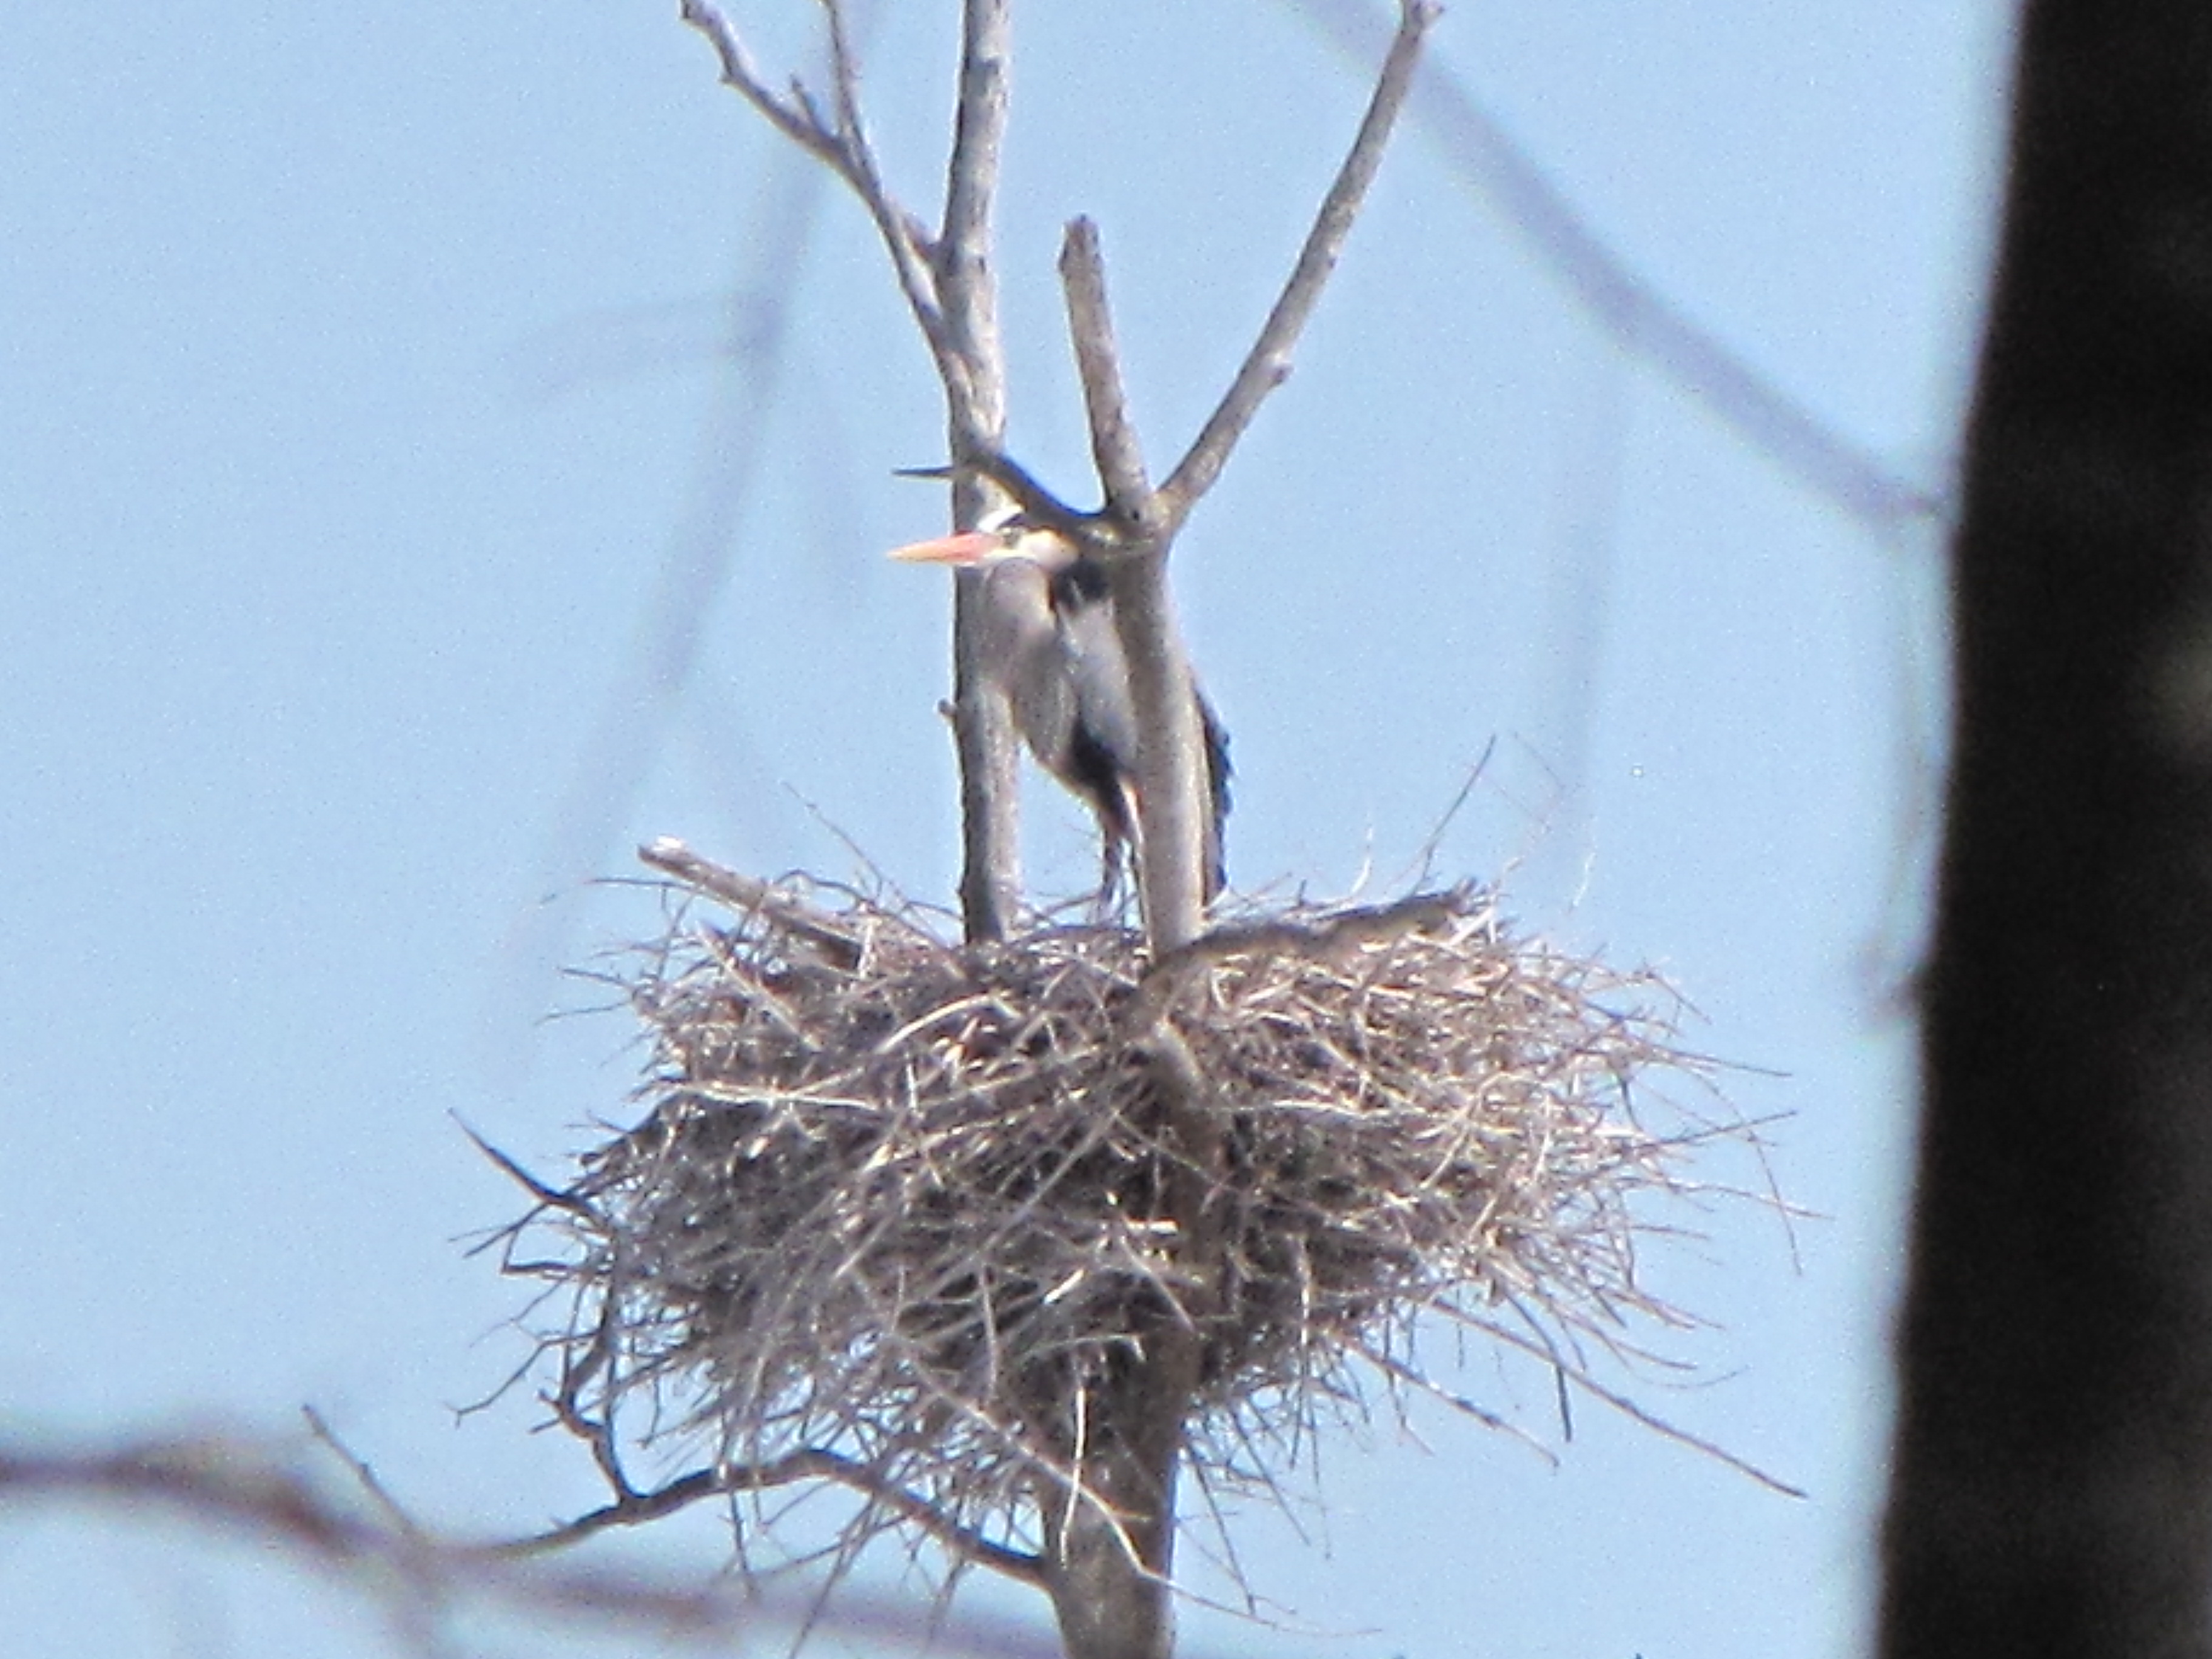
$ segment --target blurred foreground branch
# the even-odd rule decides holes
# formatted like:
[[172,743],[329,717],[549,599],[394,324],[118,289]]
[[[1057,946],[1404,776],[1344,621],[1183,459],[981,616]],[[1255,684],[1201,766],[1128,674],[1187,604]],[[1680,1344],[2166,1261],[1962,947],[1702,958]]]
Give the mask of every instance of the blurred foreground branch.
[[696,1588],[629,1568],[526,1559],[543,1540],[465,1541],[445,1536],[411,1518],[370,1471],[310,1413],[311,1432],[336,1467],[318,1467],[301,1443],[229,1434],[177,1434],[70,1449],[0,1440],[0,1513],[40,1504],[102,1507],[134,1519],[164,1515],[267,1544],[354,1589],[387,1613],[397,1629],[420,1632],[458,1601],[490,1606],[541,1626],[628,1630],[658,1644],[674,1638],[781,1649],[797,1628],[837,1634],[898,1650],[973,1655],[978,1659],[1054,1659],[1060,1648],[1048,1633],[1008,1621],[935,1617],[905,1597],[883,1597],[848,1587],[829,1603],[815,1582],[746,1579],[735,1587]]
[[2212,1655],[2212,550],[2206,533],[2212,486],[2212,14],[2184,0],[2031,0],[2020,27],[2005,228],[1968,432],[1963,512],[1952,555],[1955,728],[1922,1031],[1923,1091],[1907,1292],[1899,1326],[1899,1401],[1884,1534],[1881,1650],[1889,1659],[2106,1659]]

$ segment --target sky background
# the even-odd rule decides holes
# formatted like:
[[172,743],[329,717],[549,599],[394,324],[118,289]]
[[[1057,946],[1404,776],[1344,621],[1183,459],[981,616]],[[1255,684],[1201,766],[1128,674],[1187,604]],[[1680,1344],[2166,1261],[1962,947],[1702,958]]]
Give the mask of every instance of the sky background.
[[[917,897],[945,899],[957,871],[943,581],[878,556],[943,524],[942,493],[890,474],[943,459],[939,395],[864,216],[717,83],[709,50],[662,4],[331,8],[125,0],[20,11],[0,77],[0,1435],[47,1439],[212,1425],[289,1437],[312,1402],[426,1522],[467,1533],[525,1531],[596,1500],[588,1462],[520,1397],[456,1423],[526,1356],[508,1322],[525,1297],[464,1246],[519,1206],[456,1120],[549,1173],[624,1112],[641,1054],[599,989],[562,974],[658,926],[629,849],[664,833],[750,872],[876,870]],[[1491,759],[1437,843],[1437,875],[1498,879],[1531,932],[1674,981],[1737,1109],[1765,1118],[1796,1230],[1743,1204],[1696,1217],[1705,1241],[1651,1255],[1654,1287],[1715,1322],[1671,1349],[1706,1368],[1698,1387],[1647,1378],[1646,1403],[1808,1490],[1794,1502],[1589,1405],[1564,1443],[1544,1381],[1471,1353],[1451,1380],[1559,1450],[1559,1466],[1438,1409],[1322,1449],[1323,1506],[1239,1525],[1244,1569],[1280,1625],[1188,1612],[1188,1651],[1365,1659],[1829,1659],[1864,1645],[1911,1101],[1903,981],[1915,947],[1941,730],[1940,532],[1877,524],[1793,471],[1607,325],[1479,174],[1441,80],[1419,97],[1296,364],[1176,553],[1190,647],[1236,743],[1231,881],[1272,894],[1401,891],[1477,763]],[[1986,4],[1492,0],[1453,7],[1432,34],[1433,66],[1488,112],[1629,268],[1850,445],[1916,488],[1948,486],[1992,229],[2008,12]],[[1073,500],[1093,496],[1051,263],[1067,216],[1100,222],[1137,416],[1163,473],[1226,385],[1358,121],[1373,70],[1290,0],[1022,7],[1001,238],[1017,455]],[[352,1595],[263,1550],[112,1515],[0,1510],[0,1629],[47,1656],[388,1655],[397,1638]],[[896,191],[934,214],[957,7],[901,0],[869,32],[864,95]],[[1031,876],[1072,894],[1096,871],[1082,812],[1043,787],[1030,792]],[[597,1641],[457,1616],[454,1653],[641,1653],[674,1640]],[[763,0],[732,9],[766,66],[811,69],[812,7]],[[724,1541],[704,1518],[623,1543],[626,1559],[711,1573]],[[1041,1600],[981,1585],[978,1605],[1046,1620]]]

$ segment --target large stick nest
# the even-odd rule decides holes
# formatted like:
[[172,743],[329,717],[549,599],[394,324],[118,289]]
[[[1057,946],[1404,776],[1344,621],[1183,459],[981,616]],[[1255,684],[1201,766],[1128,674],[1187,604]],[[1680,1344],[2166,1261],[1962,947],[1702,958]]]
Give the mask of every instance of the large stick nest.
[[579,1177],[536,1212],[565,1231],[557,1259],[510,1263],[574,1292],[574,1321],[548,1340],[562,1361],[556,1406],[617,1480],[615,1415],[711,1436],[722,1490],[828,1474],[871,1494],[863,1531],[906,1520],[987,1556],[1035,1541],[1038,1511],[1080,1476],[1085,1391],[1169,1331],[1192,1347],[1189,1457],[1202,1475],[1273,1485],[1267,1452],[1364,1399],[1362,1377],[1416,1382],[1415,1322],[1437,1311],[1575,1370],[1589,1338],[1618,1347],[1635,1321],[1674,1318],[1638,1280],[1638,1194],[1674,1189],[1685,1137],[1649,1132],[1631,1110],[1632,1082],[1652,1066],[1699,1070],[1675,1049],[1665,988],[1514,939],[1487,893],[1462,890],[1371,911],[1301,908],[1224,932],[1161,965],[1119,927],[1048,927],[999,945],[952,945],[911,915],[847,895],[832,907],[801,884],[755,884],[663,842],[647,858],[695,894],[623,984],[653,1044],[643,1121],[585,1156]]

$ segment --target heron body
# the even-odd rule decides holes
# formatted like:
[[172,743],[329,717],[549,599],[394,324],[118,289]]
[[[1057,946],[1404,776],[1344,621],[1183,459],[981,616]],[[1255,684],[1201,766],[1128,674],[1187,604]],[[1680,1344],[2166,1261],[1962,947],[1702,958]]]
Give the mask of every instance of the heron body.
[[[985,574],[984,653],[1006,692],[1017,727],[1041,765],[1089,806],[1100,825],[1109,890],[1118,878],[1124,848],[1140,848],[1136,791],[1139,734],[1127,662],[1120,642],[1105,567],[1058,532],[1034,525],[1015,511],[993,515],[977,530],[897,548],[893,558],[982,568]],[[1206,820],[1201,887],[1209,902],[1224,884],[1222,823],[1229,806],[1227,737],[1213,708],[1193,684],[1204,747]]]

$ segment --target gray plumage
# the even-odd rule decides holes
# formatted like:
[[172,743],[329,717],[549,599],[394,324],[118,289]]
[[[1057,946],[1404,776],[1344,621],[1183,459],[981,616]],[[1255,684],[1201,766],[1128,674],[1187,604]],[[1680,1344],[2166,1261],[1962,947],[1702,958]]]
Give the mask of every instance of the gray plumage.
[[[1139,845],[1135,788],[1139,739],[1127,663],[1120,641],[1104,568],[1060,537],[1009,512],[988,521],[979,531],[899,549],[894,557],[981,567],[985,574],[985,651],[1006,690],[1017,727],[1040,764],[1091,807],[1101,828],[1109,890],[1119,878],[1123,848]],[[1209,902],[1225,884],[1222,827],[1229,805],[1230,767],[1225,732],[1211,705],[1193,684],[1205,750],[1205,831],[1201,890]]]

